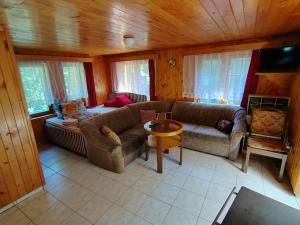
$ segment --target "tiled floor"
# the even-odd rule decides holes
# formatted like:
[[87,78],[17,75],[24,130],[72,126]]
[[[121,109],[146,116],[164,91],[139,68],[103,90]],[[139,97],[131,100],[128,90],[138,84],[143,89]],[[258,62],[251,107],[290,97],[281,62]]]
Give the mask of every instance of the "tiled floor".
[[92,165],[86,159],[59,148],[51,146],[41,152],[40,155],[46,180],[46,184],[43,191],[24,201],[15,207],[8,210],[0,215],[0,225],[24,225],[29,224],[54,225],[58,224],[67,225],[86,225],[90,224],[103,225],[149,225],[153,224],[176,225],[206,225],[211,224],[234,185],[238,188],[245,186],[298,209],[300,208],[300,198],[293,195],[287,179],[282,183],[278,183],[276,179],[279,163],[275,160],[252,157],[248,174],[244,174],[240,169],[242,158],[234,163],[223,158],[184,149],[184,156],[183,165],[179,166],[171,157],[177,159],[179,151],[172,151],[164,160],[164,172],[161,176],[155,172],[156,165],[155,154],[151,154],[147,163],[141,157],[131,163],[122,174],[115,174]]

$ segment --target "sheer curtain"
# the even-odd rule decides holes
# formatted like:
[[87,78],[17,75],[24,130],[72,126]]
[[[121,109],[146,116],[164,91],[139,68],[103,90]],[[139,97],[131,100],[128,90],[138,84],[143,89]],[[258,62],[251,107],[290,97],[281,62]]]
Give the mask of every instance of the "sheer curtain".
[[251,51],[240,51],[238,52],[230,52],[210,54],[187,56],[184,57],[183,75],[183,97],[196,98],[201,102],[210,103],[217,103],[239,105],[242,99],[251,57]]
[[64,75],[62,67],[62,63],[59,61],[47,61],[46,64],[50,75],[50,79],[52,91],[54,99],[58,101],[63,100],[65,100],[67,95],[66,93],[66,89],[64,79]]
[[63,72],[64,76],[65,88],[66,88],[67,100],[74,100],[82,98],[88,98],[86,79],[83,65],[82,63],[74,62],[62,62]]
[[114,91],[119,92],[131,92],[144,95],[149,96],[150,92],[150,86],[149,67],[148,60],[136,60],[132,61],[112,62],[112,77],[113,87]]
[[53,97],[51,87],[48,70],[46,63],[42,62],[19,62],[19,67],[23,88],[28,108],[29,114],[33,114],[41,112],[48,111],[49,110],[48,106],[53,103]]

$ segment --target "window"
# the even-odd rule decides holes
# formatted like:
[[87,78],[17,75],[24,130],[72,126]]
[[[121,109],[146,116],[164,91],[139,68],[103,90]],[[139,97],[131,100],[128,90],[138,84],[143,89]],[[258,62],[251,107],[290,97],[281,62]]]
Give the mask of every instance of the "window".
[[116,62],[112,63],[112,75],[113,85],[114,91],[121,92],[131,92],[144,95],[149,96],[150,89],[150,85],[149,68],[148,60],[135,60],[133,61],[128,61]]
[[49,107],[48,106],[54,103],[54,100],[74,100],[88,97],[86,80],[84,68],[82,63],[72,62],[66,62],[46,61],[44,62],[20,62],[19,67],[24,91],[29,113],[30,114],[35,114],[48,111]]
[[63,72],[66,91],[68,101],[69,100],[74,100],[88,97],[86,79],[83,65],[82,63],[72,62],[63,62],[62,64],[63,68]]
[[183,82],[183,97],[196,98],[201,102],[208,103],[216,103],[239,105],[242,99],[247,75],[251,58],[251,51],[243,51],[239,52],[232,52],[191,56],[184,57]]
[[49,110],[49,105],[53,103],[53,99],[50,82],[47,68],[46,63],[40,62],[23,62],[19,64],[21,78],[24,89],[25,96],[28,108],[29,114],[34,114],[47,111]]

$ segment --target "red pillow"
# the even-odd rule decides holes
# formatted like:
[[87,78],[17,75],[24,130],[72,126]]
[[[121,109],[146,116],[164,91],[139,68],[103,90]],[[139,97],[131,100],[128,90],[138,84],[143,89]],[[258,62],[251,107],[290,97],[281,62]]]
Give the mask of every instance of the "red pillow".
[[121,106],[126,106],[124,105],[132,104],[133,102],[132,100],[125,95],[118,95],[120,96],[116,96],[116,99]]
[[119,100],[118,102],[115,98],[114,100],[107,100],[104,104],[104,106],[109,107],[122,107],[122,106],[119,102]]
[[156,114],[155,110],[140,110],[140,113],[141,123],[145,123],[156,119]]

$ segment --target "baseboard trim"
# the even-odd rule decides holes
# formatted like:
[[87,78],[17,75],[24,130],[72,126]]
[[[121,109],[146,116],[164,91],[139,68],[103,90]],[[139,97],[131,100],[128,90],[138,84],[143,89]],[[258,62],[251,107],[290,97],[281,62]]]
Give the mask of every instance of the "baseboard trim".
[[41,187],[40,187],[27,194],[13,202],[1,208],[0,209],[0,213],[4,212],[4,211],[8,210],[8,209],[13,207],[19,203],[27,199],[37,193],[43,190],[43,186]]

